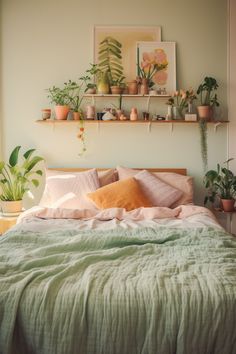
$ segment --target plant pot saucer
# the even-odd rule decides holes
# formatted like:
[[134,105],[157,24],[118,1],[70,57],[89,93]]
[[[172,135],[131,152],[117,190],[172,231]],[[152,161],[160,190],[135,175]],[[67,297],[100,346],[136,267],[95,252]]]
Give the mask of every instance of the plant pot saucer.
[[10,217],[12,217],[19,216],[23,210],[19,212],[9,213],[5,212],[1,212],[1,216]]

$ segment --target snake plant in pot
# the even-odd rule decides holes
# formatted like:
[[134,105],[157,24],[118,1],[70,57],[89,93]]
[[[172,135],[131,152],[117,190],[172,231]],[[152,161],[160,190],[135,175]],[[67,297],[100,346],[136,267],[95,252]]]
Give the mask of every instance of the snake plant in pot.
[[233,172],[229,168],[229,162],[233,159],[230,159],[225,162],[228,167],[223,167],[217,164],[217,170],[211,170],[207,171],[204,177],[204,184],[207,189],[208,194],[205,198],[204,203],[205,205],[208,201],[214,204],[218,198],[224,211],[234,211],[234,207],[236,194],[236,177]]
[[22,201],[23,197],[30,187],[32,185],[36,187],[40,184],[37,176],[42,176],[42,170],[35,168],[39,162],[43,160],[43,158],[38,156],[33,156],[35,149],[30,149],[24,153],[21,159],[19,157],[19,153],[21,146],[15,147],[10,155],[8,163],[1,161],[0,164],[0,192],[1,208],[3,213],[16,213],[22,211]]

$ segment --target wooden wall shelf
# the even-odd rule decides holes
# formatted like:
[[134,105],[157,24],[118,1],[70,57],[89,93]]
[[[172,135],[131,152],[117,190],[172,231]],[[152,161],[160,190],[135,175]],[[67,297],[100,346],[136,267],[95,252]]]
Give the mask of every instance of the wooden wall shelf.
[[[111,120],[107,121],[99,120],[86,120],[85,118],[84,123],[87,124],[138,124],[188,124],[197,124],[198,122],[199,121],[195,121],[175,120],[139,120],[133,121],[127,120],[123,121],[119,120]],[[45,124],[77,124],[81,122],[78,120],[63,120],[49,119],[47,120],[37,120],[36,123]],[[219,125],[225,123],[229,123],[229,121],[219,120],[217,121],[210,121],[206,123],[211,124]]]

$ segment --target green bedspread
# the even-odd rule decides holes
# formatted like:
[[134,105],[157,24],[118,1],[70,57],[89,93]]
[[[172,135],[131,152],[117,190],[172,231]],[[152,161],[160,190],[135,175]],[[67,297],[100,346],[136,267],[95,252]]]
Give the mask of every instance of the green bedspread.
[[182,229],[161,227],[159,228],[139,228],[131,230],[84,231],[62,230],[47,233],[43,232],[33,233],[14,230],[0,238],[0,354],[7,354],[191,354],[232,354],[236,353],[236,240],[225,232],[212,228]]

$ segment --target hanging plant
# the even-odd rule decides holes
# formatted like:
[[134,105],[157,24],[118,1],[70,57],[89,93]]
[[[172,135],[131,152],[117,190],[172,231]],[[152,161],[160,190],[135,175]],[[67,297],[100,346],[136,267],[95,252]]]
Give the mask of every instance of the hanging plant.
[[122,44],[113,37],[108,36],[99,44],[98,61],[98,66],[100,70],[108,75],[109,82],[110,86],[117,84],[121,84],[124,78],[123,72],[122,57],[122,51],[121,53]]
[[200,119],[199,122],[200,137],[201,153],[202,160],[203,166],[203,170],[205,174],[208,169],[208,155],[207,136],[207,121],[204,119]]
[[85,134],[84,121],[85,120],[81,119],[79,121],[79,133],[77,135],[78,138],[81,142],[82,146],[81,150],[78,155],[81,157],[85,153],[87,149],[86,150],[85,138]]

